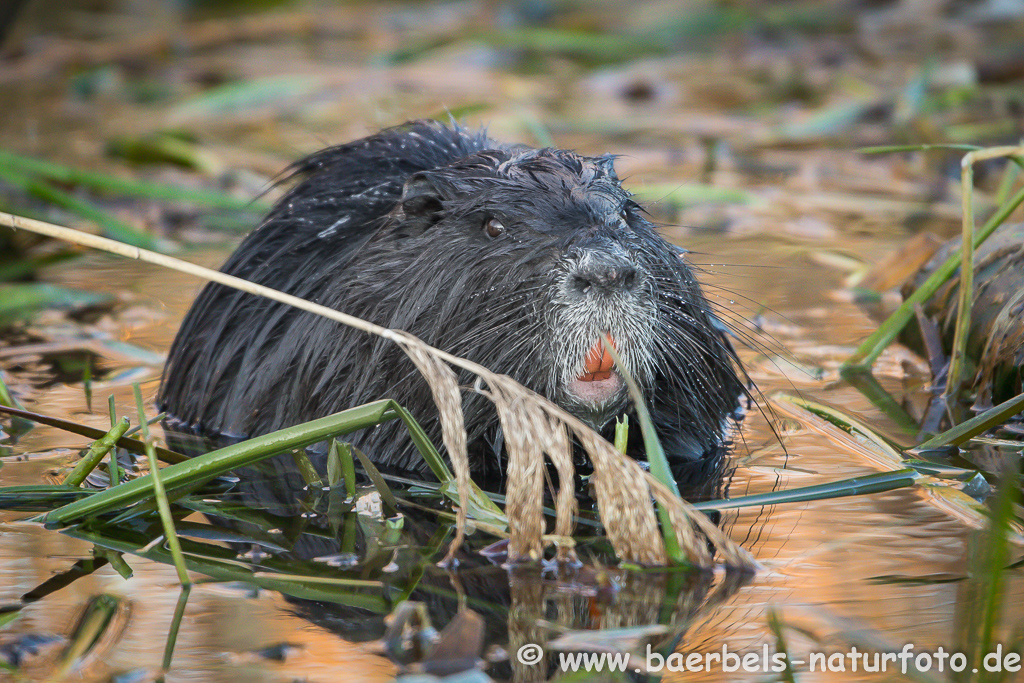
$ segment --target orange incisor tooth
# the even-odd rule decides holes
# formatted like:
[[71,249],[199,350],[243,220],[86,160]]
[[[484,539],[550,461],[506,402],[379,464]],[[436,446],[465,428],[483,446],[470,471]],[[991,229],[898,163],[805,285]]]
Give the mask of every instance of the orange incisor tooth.
[[[584,381],[596,381],[609,379],[611,375],[611,371],[614,366],[614,361],[602,342],[600,337],[589,350],[585,359],[585,374],[578,379]],[[610,334],[605,334],[605,337],[613,347],[617,349],[615,342]]]

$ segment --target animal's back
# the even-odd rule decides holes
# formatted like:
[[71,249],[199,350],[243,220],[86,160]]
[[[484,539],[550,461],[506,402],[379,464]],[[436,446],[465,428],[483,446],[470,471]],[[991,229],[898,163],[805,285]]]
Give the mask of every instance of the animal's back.
[[[383,131],[370,137],[320,151],[294,164],[288,178],[302,178],[273,209],[261,225],[248,236],[222,267],[223,272],[314,301],[330,282],[344,276],[344,266],[370,238],[401,195],[404,182],[416,172],[440,168],[476,152],[498,146],[481,132],[471,133],[457,126],[451,129],[433,121],[420,121]],[[175,430],[210,436],[249,437],[258,435],[241,426],[254,423],[240,412],[253,407],[252,397],[296,390],[297,375],[286,360],[293,350],[281,347],[282,336],[304,313],[292,307],[212,283],[205,286],[184,319],[169,353],[158,401]],[[281,424],[281,420],[268,415],[262,424]],[[252,331],[256,320],[261,329]]]

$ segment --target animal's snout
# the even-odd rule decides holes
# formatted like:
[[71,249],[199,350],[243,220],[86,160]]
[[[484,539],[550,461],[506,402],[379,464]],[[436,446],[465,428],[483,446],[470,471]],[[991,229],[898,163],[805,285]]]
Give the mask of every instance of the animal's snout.
[[569,277],[572,290],[579,295],[631,293],[636,289],[640,278],[637,267],[630,261],[624,257],[611,254],[602,254],[592,252],[584,256],[570,272]]

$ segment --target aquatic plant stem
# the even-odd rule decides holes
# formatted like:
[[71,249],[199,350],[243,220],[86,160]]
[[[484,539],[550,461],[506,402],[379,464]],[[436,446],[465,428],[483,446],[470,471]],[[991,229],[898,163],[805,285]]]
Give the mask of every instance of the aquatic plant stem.
[[[900,305],[878,329],[863,342],[841,368],[843,372],[858,371],[869,371],[872,365],[914,315],[914,306],[927,300],[955,273],[961,262],[961,251],[958,249],[909,297]],[[1001,206],[975,235],[973,245],[977,246],[991,235],[1024,201],[1024,188],[1021,188],[1007,203]],[[0,213],[0,221],[4,217]]]
[[[334,436],[377,425],[384,421],[399,417],[392,409],[393,401],[384,399],[299,425],[231,445],[170,466],[161,472],[161,479],[166,489],[175,492],[198,486],[223,473],[254,463],[278,453],[312,444]],[[124,483],[48,513],[45,518],[47,525],[66,526],[78,523],[84,519],[116,511],[153,497],[153,473]]]
[[965,366],[967,362],[967,345],[970,333],[974,294],[974,252],[975,248],[974,235],[975,230],[973,205],[974,177],[973,164],[978,161],[1008,156],[1016,161],[1016,157],[1024,153],[1024,147],[998,147],[969,152],[962,158],[962,197],[963,215],[962,238],[958,310],[953,343],[944,396],[947,402],[954,401],[960,393],[964,380]]
[[160,473],[159,461],[157,460],[145,415],[140,386],[135,382],[134,389],[139,418],[152,477],[154,493],[166,540],[173,558],[181,586],[186,587],[191,585],[178,539],[170,507]]
[[961,187],[963,216],[958,311],[944,397],[948,403],[955,400],[959,396],[963,380],[967,343],[969,335],[973,302],[974,276],[974,223],[973,200],[974,177],[973,166],[975,152],[970,152],[961,159],[962,175]]
[[333,457],[337,458],[339,462],[344,485],[347,498],[354,500],[356,496],[356,491],[355,470],[353,456],[353,449],[351,445],[346,443],[342,444],[335,438],[332,442]]
[[181,591],[179,595],[166,642],[162,662],[162,671],[167,672],[170,668],[180,626],[192,587],[189,583],[188,585],[182,585]]
[[998,495],[990,515],[990,522],[985,545],[985,560],[983,565],[988,585],[983,598],[982,625],[979,651],[983,653],[991,652],[994,642],[995,631],[1001,615],[1003,604],[1003,594],[1006,581],[1005,569],[1011,558],[1009,542],[1014,516],[1014,509],[1019,502],[1019,476],[1013,469],[1006,467],[1003,472]]
[[[84,481],[107,453],[111,452],[117,441],[127,430],[130,424],[127,417],[123,417],[120,421],[113,425],[110,431],[100,439],[94,442],[88,452],[62,483],[67,486],[77,487]],[[116,454],[111,454],[112,459],[116,458]]]
[[912,452],[918,452],[945,446],[957,446],[982,433],[989,429],[1005,422],[1011,417],[1024,411],[1024,392],[947,431],[932,438],[918,445]]
[[[607,353],[611,356],[619,373],[626,383],[636,411],[643,438],[651,474],[675,495],[679,498],[679,491],[675,481],[639,388],[634,379],[625,367],[608,335],[604,335],[600,339]],[[657,506],[658,517],[661,525],[666,554],[671,565],[682,565],[688,563],[681,549],[667,509],[659,502]]]
[[[120,472],[116,448],[111,450],[108,466],[109,482],[109,486],[114,486],[120,483]],[[113,428],[117,421],[116,415],[115,398],[113,394],[108,396],[108,404],[111,426]]]
[[[8,414],[27,421],[47,425],[94,440],[103,438],[105,434],[102,430],[62,419],[5,406],[0,406],[0,415]],[[140,455],[145,455],[144,445],[136,439],[127,438],[140,427],[137,426],[128,430],[125,435],[118,440],[116,445],[130,452]],[[187,456],[163,448],[154,447],[159,459],[172,465],[190,460]]]

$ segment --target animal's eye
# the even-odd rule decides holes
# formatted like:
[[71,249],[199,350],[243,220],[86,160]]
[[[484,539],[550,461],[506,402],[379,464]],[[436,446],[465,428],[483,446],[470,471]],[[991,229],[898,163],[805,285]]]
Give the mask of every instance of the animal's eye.
[[484,230],[487,235],[492,238],[496,238],[502,235],[506,230],[504,225],[497,218],[489,218],[484,224]]

